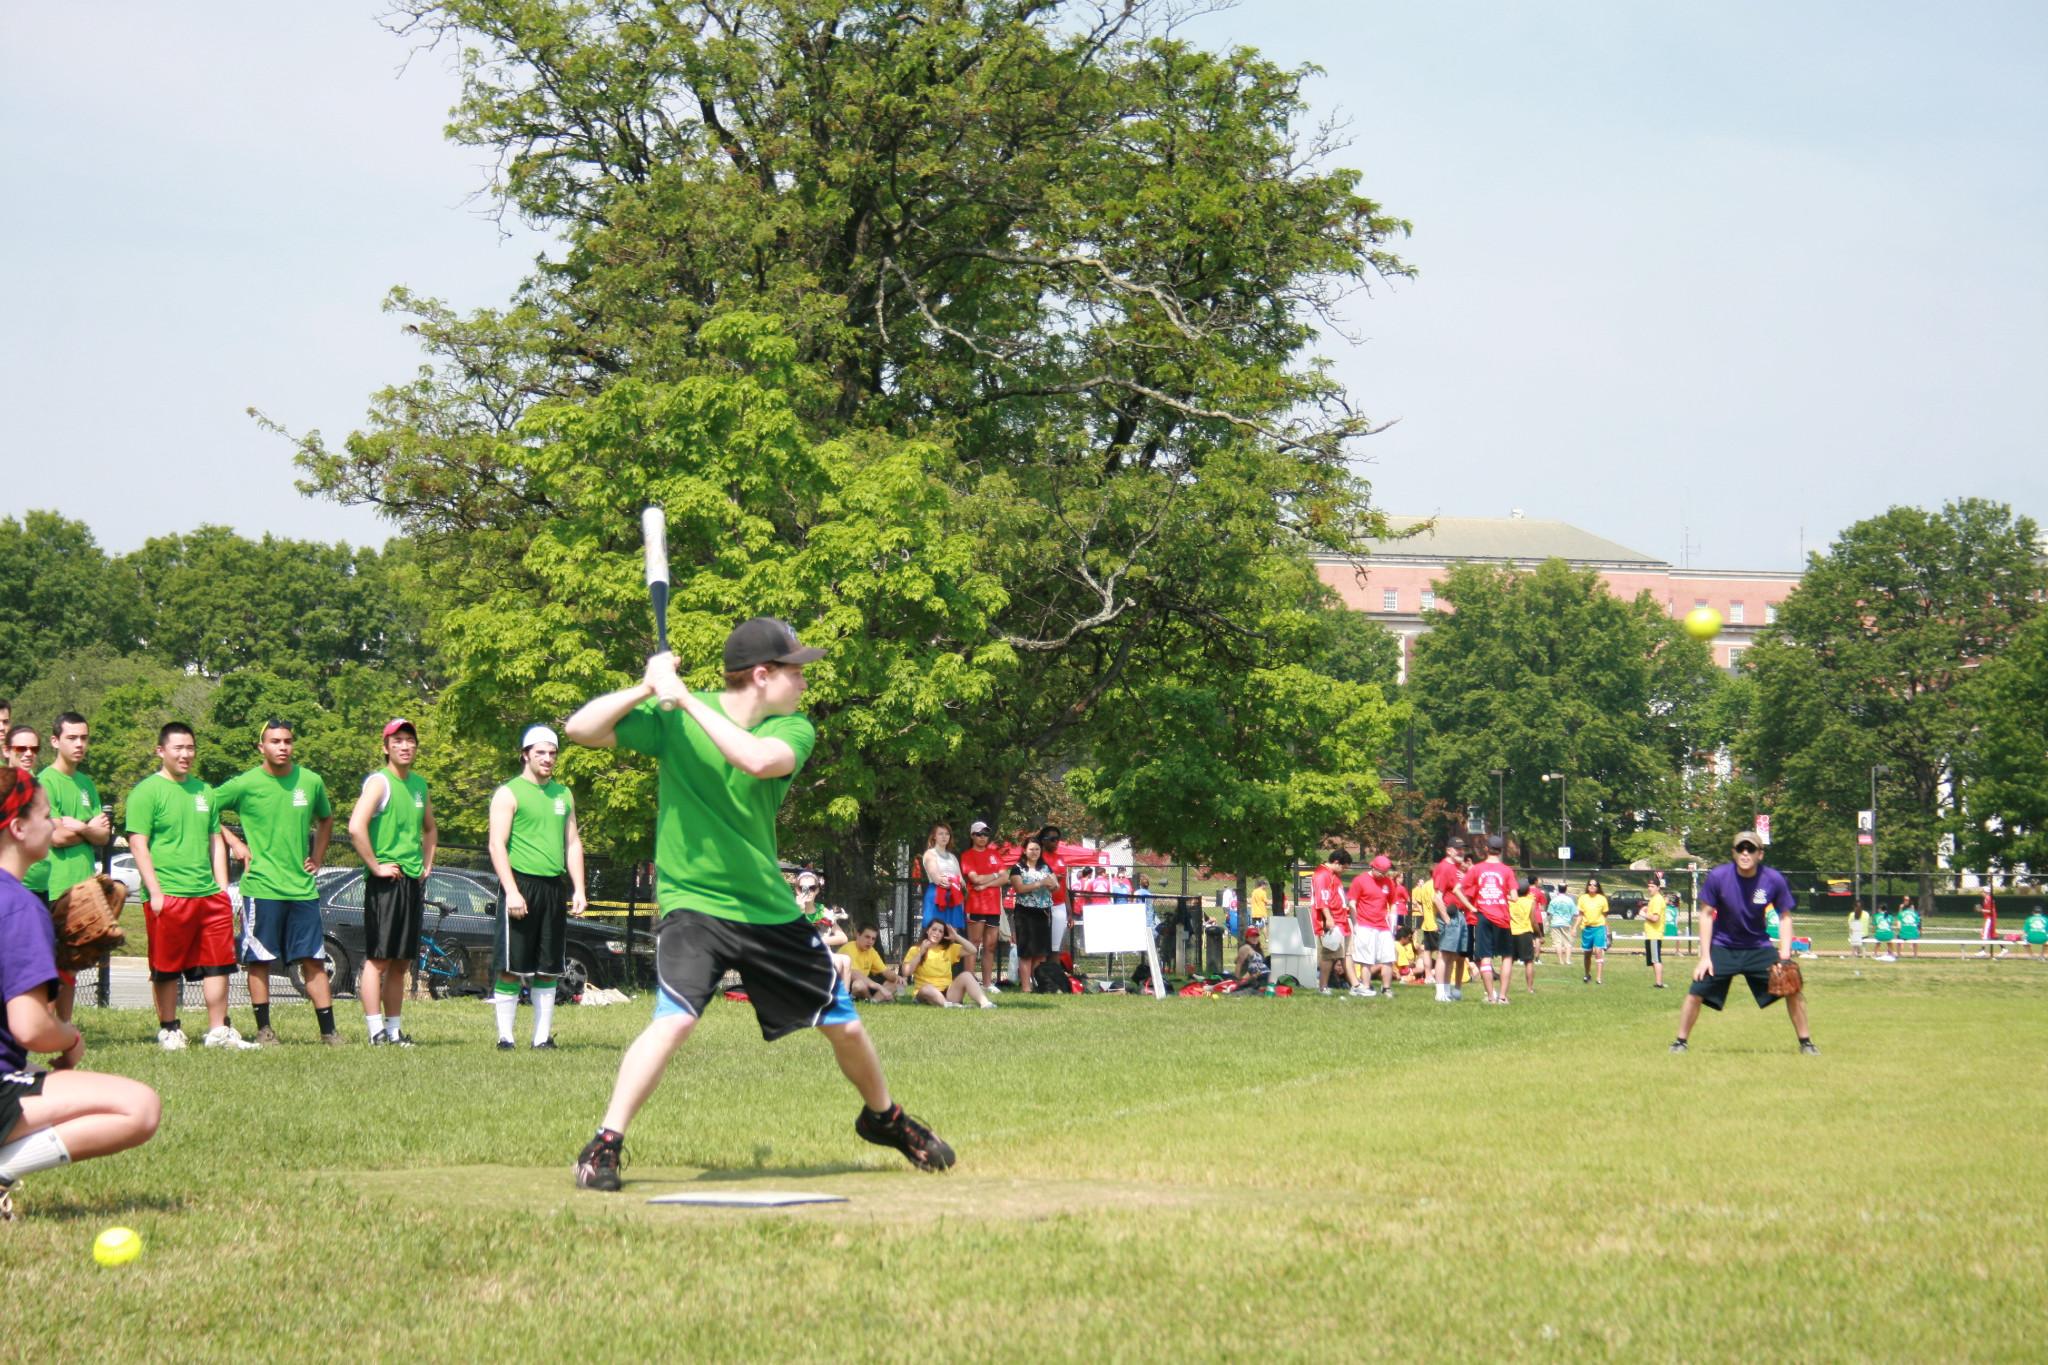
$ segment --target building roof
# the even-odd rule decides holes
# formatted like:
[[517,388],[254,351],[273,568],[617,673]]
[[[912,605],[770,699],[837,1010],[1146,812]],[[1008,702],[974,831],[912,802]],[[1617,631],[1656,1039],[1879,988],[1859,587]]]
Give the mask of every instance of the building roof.
[[1388,516],[1390,529],[1399,531],[1433,521],[1430,529],[1414,536],[1369,540],[1370,554],[1376,558],[1410,557],[1444,561],[1495,560],[1534,564],[1554,557],[1579,563],[1637,564],[1647,567],[1668,567],[1668,562],[1562,522],[1513,517],[1484,518]]

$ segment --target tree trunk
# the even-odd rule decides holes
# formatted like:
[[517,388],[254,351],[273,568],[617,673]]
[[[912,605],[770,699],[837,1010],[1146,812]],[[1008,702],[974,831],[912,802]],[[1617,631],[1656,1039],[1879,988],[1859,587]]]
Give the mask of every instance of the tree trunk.
[[893,907],[893,886],[880,875],[881,834],[875,822],[863,816],[845,836],[826,851],[822,860],[826,884],[826,901],[846,908],[851,914],[853,927],[871,924],[883,929],[886,940],[894,931],[887,918]]

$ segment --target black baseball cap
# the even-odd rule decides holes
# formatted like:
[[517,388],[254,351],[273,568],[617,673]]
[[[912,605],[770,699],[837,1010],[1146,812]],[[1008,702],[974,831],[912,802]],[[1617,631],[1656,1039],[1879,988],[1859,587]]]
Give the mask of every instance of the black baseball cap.
[[1487,837],[1486,846],[1490,852],[1497,852],[1504,849],[1504,838],[1499,835],[1491,835]]
[[724,646],[723,656],[725,672],[737,672],[767,663],[807,664],[823,657],[823,649],[802,646],[792,627],[785,621],[769,617],[756,617],[741,623],[731,631]]

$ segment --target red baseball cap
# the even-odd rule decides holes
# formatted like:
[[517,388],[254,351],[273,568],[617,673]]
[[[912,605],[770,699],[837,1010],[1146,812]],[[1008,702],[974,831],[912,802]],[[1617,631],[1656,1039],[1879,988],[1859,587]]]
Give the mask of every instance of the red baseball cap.
[[1391,870],[1391,860],[1385,855],[1378,855],[1371,861],[1371,866],[1374,871],[1383,873]]
[[382,735],[386,740],[402,729],[411,731],[417,739],[417,729],[410,720],[402,718],[394,718],[383,727]]

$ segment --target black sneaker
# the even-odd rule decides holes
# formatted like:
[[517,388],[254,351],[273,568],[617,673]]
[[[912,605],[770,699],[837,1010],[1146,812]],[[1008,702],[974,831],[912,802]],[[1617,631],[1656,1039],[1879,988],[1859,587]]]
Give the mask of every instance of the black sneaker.
[[1676,1039],[1670,1046],[1668,1050],[1672,1053],[1685,1053],[1689,1050],[1686,1040],[1682,1039]]
[[506,1039],[499,1039],[495,1046],[497,1051],[509,1051],[516,1050],[516,1045],[512,1040]]
[[545,1040],[531,1045],[534,1050],[558,1050],[556,1040],[552,1036]]
[[1799,1049],[1800,1055],[1819,1055],[1819,1050],[1815,1044],[1809,1039],[1800,1041]]
[[406,1048],[412,1048],[416,1045],[409,1035],[402,1032],[394,1038],[387,1036],[386,1041],[388,1045]]
[[918,1169],[925,1171],[944,1171],[954,1164],[955,1156],[951,1148],[926,1126],[906,1113],[897,1103],[887,1114],[877,1114],[863,1107],[856,1121],[856,1134],[867,1142],[896,1149]]
[[389,1040],[381,1030],[376,1033],[372,1034],[369,1039],[369,1045],[373,1047],[389,1045]]
[[580,1188],[611,1192],[619,1191],[622,1185],[621,1174],[623,1151],[622,1137],[607,1142],[601,1134],[592,1139],[581,1152],[575,1167],[576,1184]]

